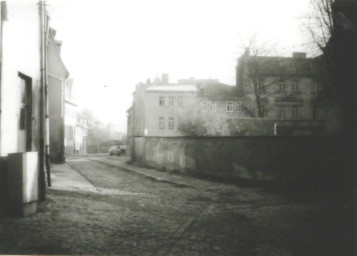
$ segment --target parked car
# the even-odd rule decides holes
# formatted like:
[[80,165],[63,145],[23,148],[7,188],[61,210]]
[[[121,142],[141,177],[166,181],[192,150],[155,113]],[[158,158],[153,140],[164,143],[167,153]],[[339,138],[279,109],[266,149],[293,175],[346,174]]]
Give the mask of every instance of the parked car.
[[109,149],[109,154],[110,156],[115,155],[121,155],[125,153],[122,149],[118,148],[114,148],[110,150]]
[[119,147],[124,155],[125,154],[126,154],[127,149],[127,145],[120,145],[120,147]]

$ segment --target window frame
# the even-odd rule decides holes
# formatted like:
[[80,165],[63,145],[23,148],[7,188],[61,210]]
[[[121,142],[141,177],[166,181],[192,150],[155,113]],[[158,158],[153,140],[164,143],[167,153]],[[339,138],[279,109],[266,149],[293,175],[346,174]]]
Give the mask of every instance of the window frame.
[[174,106],[174,97],[173,96],[169,96],[169,100],[168,103],[169,101],[169,106],[172,107]]
[[279,110],[278,117],[280,119],[286,119],[286,107],[284,106],[279,106]]
[[234,112],[234,103],[231,101],[227,101],[226,104],[226,112]]
[[291,113],[292,119],[299,119],[300,117],[299,111],[299,107],[297,106],[292,106],[291,109],[292,107]]
[[178,100],[178,105],[179,107],[183,107],[183,97],[179,97]]
[[175,129],[175,118],[173,117],[169,117],[168,120],[168,129]]
[[165,96],[159,96],[159,106],[165,106]]

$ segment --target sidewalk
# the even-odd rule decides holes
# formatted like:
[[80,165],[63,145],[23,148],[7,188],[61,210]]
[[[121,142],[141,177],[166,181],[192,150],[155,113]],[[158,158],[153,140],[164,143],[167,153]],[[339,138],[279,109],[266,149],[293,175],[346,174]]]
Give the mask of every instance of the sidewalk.
[[86,179],[75,170],[70,167],[67,163],[62,164],[51,164],[51,185],[50,189],[58,190],[75,191],[88,191],[95,192],[96,188]]

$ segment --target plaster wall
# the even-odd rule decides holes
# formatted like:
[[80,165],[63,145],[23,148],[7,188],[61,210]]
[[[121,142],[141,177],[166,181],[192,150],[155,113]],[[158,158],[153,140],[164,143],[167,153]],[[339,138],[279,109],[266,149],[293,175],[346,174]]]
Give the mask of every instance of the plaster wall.
[[3,20],[3,54],[1,76],[1,128],[0,155],[5,156],[11,153],[19,152],[17,145],[19,136],[18,130],[19,124],[18,119],[20,114],[18,105],[20,92],[20,85],[19,72],[31,78],[32,82],[32,150],[36,151],[38,146],[38,136],[39,110],[40,68],[40,34],[39,7],[37,4],[21,2],[17,3],[7,1],[7,20]]

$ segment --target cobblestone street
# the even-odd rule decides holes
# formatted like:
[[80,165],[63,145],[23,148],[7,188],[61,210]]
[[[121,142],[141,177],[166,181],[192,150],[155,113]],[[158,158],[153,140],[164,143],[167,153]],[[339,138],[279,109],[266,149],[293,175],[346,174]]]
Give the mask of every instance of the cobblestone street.
[[[40,204],[38,213],[30,217],[21,219],[5,217],[0,218],[0,254],[105,254],[128,255],[349,255],[347,228],[349,224],[339,207],[331,204],[332,195],[295,197],[274,193],[260,187],[243,187],[178,175],[127,165],[125,157],[89,156],[85,157],[68,158],[66,164],[53,166],[53,177],[58,179],[70,171],[79,176],[86,185],[69,187],[54,186],[48,189],[46,202]],[[344,202],[339,200],[341,206]]]

